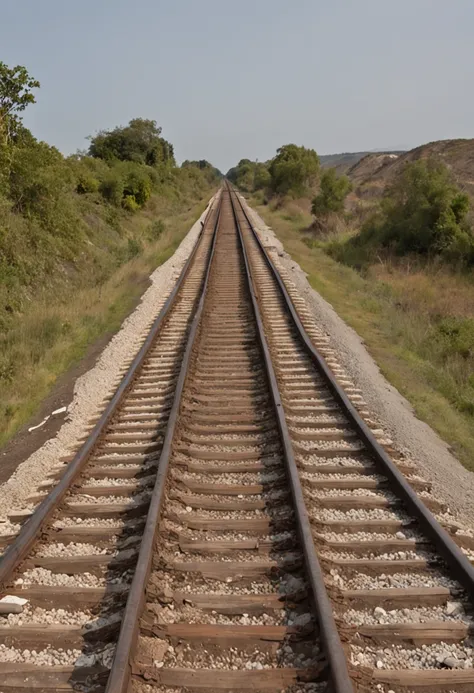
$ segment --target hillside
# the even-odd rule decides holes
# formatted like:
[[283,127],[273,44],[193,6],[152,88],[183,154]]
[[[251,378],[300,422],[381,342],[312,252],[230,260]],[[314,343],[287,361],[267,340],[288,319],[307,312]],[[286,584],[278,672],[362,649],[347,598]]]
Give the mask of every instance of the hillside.
[[471,198],[474,203],[474,139],[457,139],[431,142],[396,156],[376,153],[368,154],[353,165],[347,172],[353,183],[357,195],[364,198],[377,197],[399,174],[406,163],[433,157],[441,160],[450,170],[457,183]]
[[320,162],[322,168],[328,168],[332,167],[336,169],[339,174],[346,173],[348,169],[349,169],[355,165],[364,157],[369,153],[366,152],[348,152],[344,153],[325,155],[319,155]]
[[319,155],[322,168],[335,168],[338,174],[346,174],[364,160],[368,158],[373,158],[378,159],[381,157],[386,156],[399,155],[405,153],[402,151],[390,151],[377,152],[369,152],[365,151],[357,152],[350,152],[326,155]]

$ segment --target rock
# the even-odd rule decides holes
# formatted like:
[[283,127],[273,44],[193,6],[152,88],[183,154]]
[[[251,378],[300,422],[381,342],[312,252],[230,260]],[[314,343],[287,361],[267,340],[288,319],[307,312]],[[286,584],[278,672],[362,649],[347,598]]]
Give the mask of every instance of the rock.
[[174,594],[174,592],[169,586],[165,586],[162,591],[161,595],[160,596],[160,601],[164,603],[168,603],[172,602]]
[[312,621],[311,615],[309,613],[305,613],[296,617],[293,622],[294,625],[300,627],[304,627],[310,625]]
[[464,612],[464,610],[463,606],[461,602],[452,601],[448,601],[450,602],[447,602],[446,611],[447,615],[451,616],[455,616],[460,614]]
[[388,613],[381,607],[375,607],[374,612],[375,615],[384,616]]
[[81,654],[76,661],[75,665],[78,667],[91,667],[95,665],[96,659],[94,655],[89,655]]
[[403,532],[399,531],[396,534],[396,538],[400,540],[402,540],[406,539],[406,538]]
[[453,669],[464,667],[464,662],[461,661],[454,657],[450,656],[449,656],[445,658],[443,662],[446,667]]
[[287,594],[297,593],[300,591],[305,589],[305,584],[303,580],[290,575],[286,582],[286,590]]
[[383,667],[383,662],[381,660],[377,660],[376,665],[377,669],[382,669]]

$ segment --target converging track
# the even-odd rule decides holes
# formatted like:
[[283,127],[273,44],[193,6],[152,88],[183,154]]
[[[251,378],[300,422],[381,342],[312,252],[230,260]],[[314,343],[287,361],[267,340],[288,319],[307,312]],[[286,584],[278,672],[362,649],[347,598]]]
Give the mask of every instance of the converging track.
[[175,288],[110,404],[73,460],[60,468],[31,501],[41,501],[32,515],[14,514],[9,519],[25,522],[0,561],[1,592],[30,600],[25,608],[0,606],[0,693],[70,690],[103,693],[172,693],[198,691],[284,691],[288,693],[474,692],[473,645],[471,641],[474,578],[469,541],[452,536],[441,505],[429,493],[429,485],[373,431],[361,396],[335,362],[327,340],[284,275],[279,273],[260,241],[237,194],[226,184],[207,216],[201,236]]

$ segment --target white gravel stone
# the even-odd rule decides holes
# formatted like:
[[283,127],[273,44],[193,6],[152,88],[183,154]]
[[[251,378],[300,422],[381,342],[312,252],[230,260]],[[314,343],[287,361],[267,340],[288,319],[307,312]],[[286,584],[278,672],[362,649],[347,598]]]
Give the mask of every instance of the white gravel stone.
[[0,661],[12,663],[25,663],[43,666],[62,666],[73,665],[77,659],[81,655],[81,651],[75,649],[71,650],[57,649],[50,647],[38,651],[25,649],[23,651],[0,644]]
[[104,555],[108,554],[113,555],[117,552],[109,548],[100,547],[93,544],[85,543],[74,543],[72,542],[68,544],[56,543],[49,543],[40,547],[36,555],[40,557],[82,556],[93,555]]
[[88,573],[82,573],[74,575],[70,575],[58,573],[54,573],[46,569],[38,567],[39,568],[33,568],[22,573],[21,577],[16,579],[14,584],[27,586],[33,584],[39,584],[53,586],[94,587],[98,587],[105,584],[105,578],[96,576]]
[[401,645],[393,644],[389,647],[383,648],[351,646],[351,662],[355,665],[371,666],[381,669],[427,669],[454,668],[471,669],[473,665],[473,648],[465,647],[461,644],[447,644],[442,642],[418,647],[408,648]]
[[330,579],[341,588],[348,589],[374,589],[395,588],[418,587],[437,587],[441,586],[453,589],[460,589],[460,584],[442,575],[438,575],[411,573],[396,573],[389,575],[382,574],[378,576],[367,575],[362,573],[357,574],[351,577],[341,575],[337,569],[330,570]]

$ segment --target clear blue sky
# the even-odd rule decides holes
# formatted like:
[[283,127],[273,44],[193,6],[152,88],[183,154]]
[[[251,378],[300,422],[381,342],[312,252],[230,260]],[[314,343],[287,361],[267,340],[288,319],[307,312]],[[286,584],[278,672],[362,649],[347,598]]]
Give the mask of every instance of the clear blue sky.
[[231,0],[0,0],[0,59],[9,64],[23,64],[42,84],[37,104],[29,108],[24,120],[37,136],[69,153],[86,146],[86,135],[127,122],[132,117],[154,118],[163,128],[163,134],[174,144],[178,159],[206,158],[225,171],[242,157],[270,159],[277,147],[290,141],[315,148],[320,154],[399,146],[409,147],[436,139],[474,136],[474,0]]

